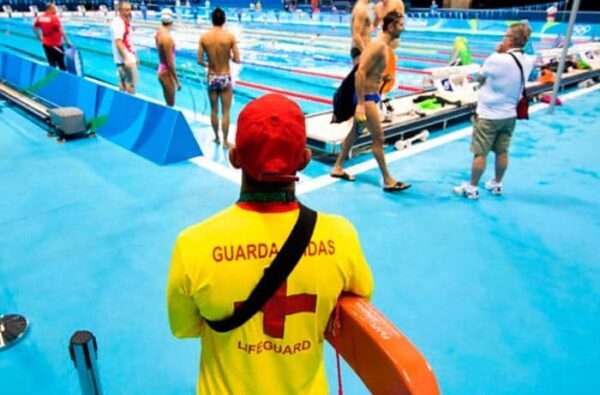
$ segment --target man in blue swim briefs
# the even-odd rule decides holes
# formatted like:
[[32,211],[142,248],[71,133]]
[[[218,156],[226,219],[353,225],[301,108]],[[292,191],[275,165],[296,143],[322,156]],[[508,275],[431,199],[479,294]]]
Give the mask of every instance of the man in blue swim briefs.
[[[198,55],[197,60],[200,65],[208,68],[207,79],[207,85],[211,108],[211,123],[215,136],[214,142],[219,143],[219,120],[218,113],[220,100],[222,107],[222,115],[221,128],[223,135],[223,145],[226,149],[230,146],[228,139],[228,135],[230,119],[230,110],[232,101],[233,93],[232,83],[230,69],[230,61],[240,63],[240,58],[235,36],[222,28],[225,23],[225,14],[222,9],[216,8],[212,13],[212,18],[213,28],[209,31],[201,36],[199,44]],[[206,52],[208,61],[203,60]]]
[[352,129],[342,143],[342,149],[331,172],[331,177],[340,178],[350,181],[354,181],[354,176],[344,171],[343,162],[348,155],[353,144],[362,129],[367,127],[372,136],[372,150],[383,177],[383,188],[385,192],[392,192],[401,191],[410,187],[410,184],[404,183],[397,180],[389,173],[383,152],[384,136],[377,104],[381,99],[379,93],[381,87],[385,79],[384,73],[387,63],[389,54],[388,49],[394,40],[398,39],[404,28],[404,16],[393,10],[383,18],[382,34],[368,43],[361,55],[355,77],[356,107]]

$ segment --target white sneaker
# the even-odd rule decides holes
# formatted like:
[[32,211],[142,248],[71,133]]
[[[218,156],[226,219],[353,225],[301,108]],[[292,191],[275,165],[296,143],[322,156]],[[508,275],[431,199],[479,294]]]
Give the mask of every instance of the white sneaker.
[[502,193],[502,183],[499,183],[494,180],[496,179],[493,179],[486,182],[485,185],[486,190],[490,191],[493,195],[501,195]]
[[479,196],[478,188],[469,184],[470,183],[464,182],[466,183],[463,183],[459,186],[453,188],[453,192],[458,195],[465,197],[469,199],[476,200],[480,197]]

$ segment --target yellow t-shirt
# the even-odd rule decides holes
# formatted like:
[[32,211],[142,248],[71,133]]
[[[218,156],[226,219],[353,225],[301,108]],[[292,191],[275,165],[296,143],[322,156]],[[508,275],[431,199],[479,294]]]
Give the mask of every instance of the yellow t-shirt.
[[197,388],[197,394],[273,394],[328,394],[323,357],[324,332],[339,295],[345,291],[370,298],[373,288],[372,275],[366,262],[354,227],[343,217],[319,213],[313,236],[301,260],[283,285],[262,309],[243,325],[229,332],[219,333],[212,330],[202,319],[221,320],[233,314],[235,303],[245,301],[287,238],[298,216],[299,211],[296,203],[253,204],[249,203],[238,203],[199,224],[186,229],[178,237],[173,254],[167,289],[168,314],[172,332],[178,338],[197,337],[202,338],[200,373]]

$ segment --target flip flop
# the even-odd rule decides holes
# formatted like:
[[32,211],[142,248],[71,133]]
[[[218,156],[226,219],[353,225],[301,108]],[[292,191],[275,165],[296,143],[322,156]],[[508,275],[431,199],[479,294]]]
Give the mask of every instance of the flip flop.
[[397,192],[405,190],[409,188],[410,188],[411,184],[409,184],[398,181],[392,186],[385,187],[382,189],[386,192]]
[[343,174],[336,174],[330,173],[330,176],[334,178],[339,178],[346,181],[353,182],[355,181],[355,177],[346,172],[341,173]]

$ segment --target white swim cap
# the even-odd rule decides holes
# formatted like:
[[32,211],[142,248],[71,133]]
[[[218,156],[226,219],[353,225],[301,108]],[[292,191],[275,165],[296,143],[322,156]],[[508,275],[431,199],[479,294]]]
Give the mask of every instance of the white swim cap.
[[169,8],[164,8],[163,10],[162,8],[160,15],[160,19],[163,24],[171,24],[174,22],[174,18],[172,10]]

